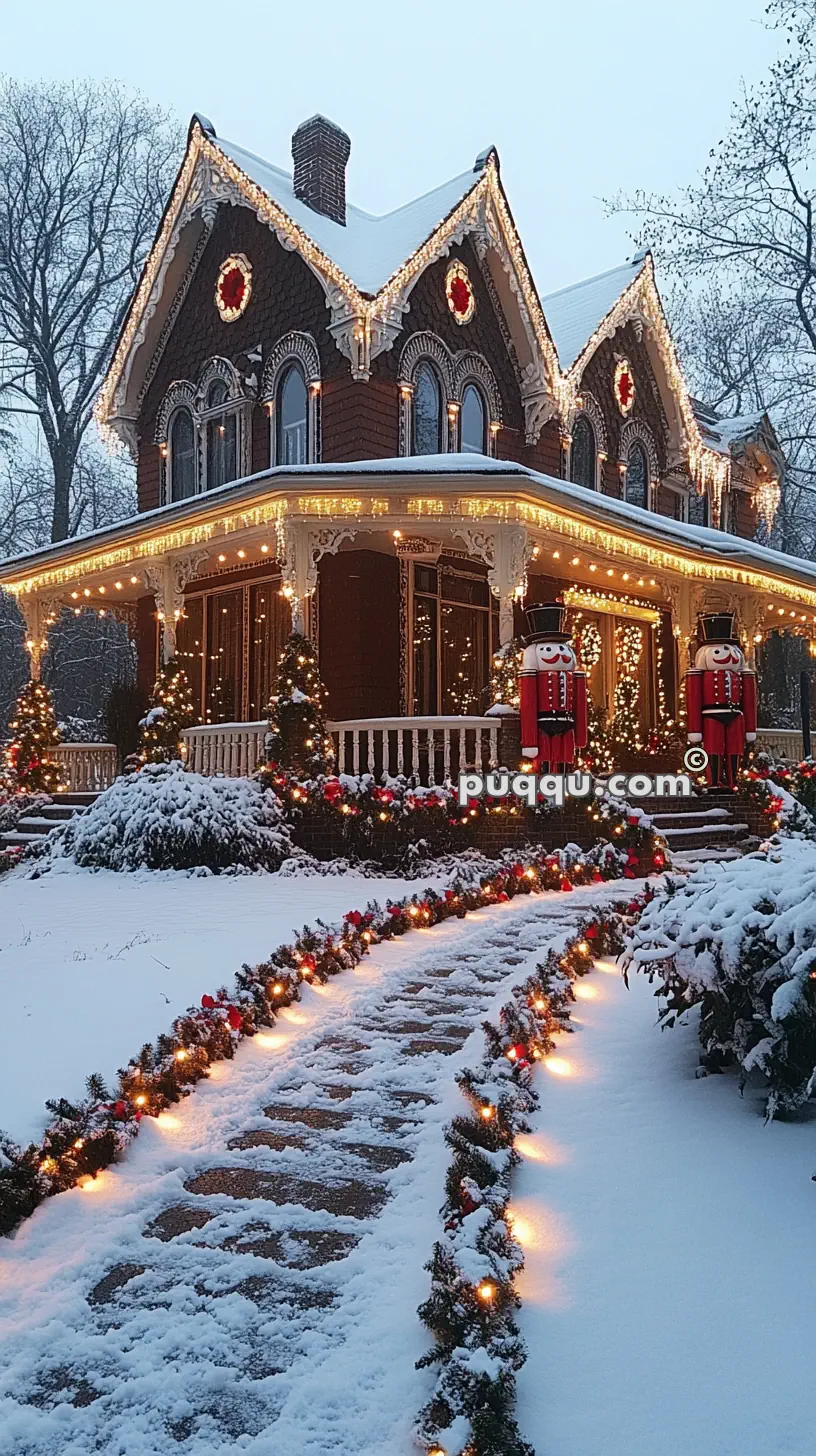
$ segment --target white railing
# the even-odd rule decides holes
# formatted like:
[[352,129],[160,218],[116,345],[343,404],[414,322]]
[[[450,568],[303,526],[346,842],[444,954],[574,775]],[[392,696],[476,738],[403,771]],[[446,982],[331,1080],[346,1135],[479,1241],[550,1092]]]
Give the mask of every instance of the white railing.
[[61,768],[68,782],[69,792],[98,792],[110,787],[118,773],[118,751],[115,745],[104,743],[62,743],[52,750],[54,758]]
[[[424,717],[367,719],[327,722],[327,730],[334,739],[337,772],[358,775],[362,773],[416,776],[421,783],[429,786],[457,775],[465,766],[485,769],[498,759],[499,718],[493,717]],[[191,770],[205,775],[246,776],[264,760],[264,740],[269,724],[261,722],[203,725],[183,731],[186,765]]]
[[327,728],[335,742],[337,772],[356,775],[363,773],[415,776],[424,784],[430,786],[455,776],[466,767],[485,769],[498,759],[498,721],[497,717],[441,716],[440,717],[376,718],[327,723]]
[[192,771],[206,775],[222,774],[231,777],[247,776],[252,773],[264,759],[264,738],[269,729],[266,720],[258,722],[203,725],[184,730],[183,735],[187,767]]
[[794,762],[800,762],[804,755],[803,736],[801,729],[780,729],[758,728],[756,742],[754,746],[757,752],[763,751],[775,758],[784,758]]

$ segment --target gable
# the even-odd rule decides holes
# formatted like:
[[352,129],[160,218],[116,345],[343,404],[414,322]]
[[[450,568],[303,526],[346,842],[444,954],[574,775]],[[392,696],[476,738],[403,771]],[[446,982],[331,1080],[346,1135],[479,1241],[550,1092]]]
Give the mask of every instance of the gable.
[[[142,441],[152,440],[156,414],[169,385],[176,379],[196,381],[206,361],[218,355],[234,361],[262,346],[265,355],[272,343],[292,329],[305,329],[313,335],[321,353],[321,364],[325,370],[344,367],[327,327],[329,313],[321,285],[297,252],[285,250],[272,232],[245,207],[221,205],[191,279],[181,295],[166,336],[157,343],[138,397],[138,435]],[[233,323],[224,323],[214,303],[216,281],[222,262],[233,253],[244,253],[252,267],[252,294],[245,312]]]
[[[404,316],[402,331],[391,350],[377,357],[374,363],[375,373],[396,381],[402,351],[412,335],[419,332],[428,332],[441,339],[452,354],[467,350],[481,355],[488,363],[495,377],[501,398],[504,426],[520,432],[524,426],[518,376],[510,330],[497,294],[486,280],[475,248],[468,237],[428,267],[412,289],[409,312]],[[448,306],[445,286],[447,270],[452,260],[460,260],[467,269],[476,302],[475,312],[467,324],[458,325]]]
[[[598,346],[586,366],[578,382],[578,390],[589,390],[602,408],[606,430],[609,461],[615,462],[621,458],[620,439],[625,425],[631,420],[639,420],[647,425],[656,445],[661,475],[668,469],[670,432],[661,390],[646,341],[644,330],[629,322]],[[619,409],[614,392],[614,379],[617,361],[624,358],[629,362],[635,383],[635,399],[631,411],[624,416]]]

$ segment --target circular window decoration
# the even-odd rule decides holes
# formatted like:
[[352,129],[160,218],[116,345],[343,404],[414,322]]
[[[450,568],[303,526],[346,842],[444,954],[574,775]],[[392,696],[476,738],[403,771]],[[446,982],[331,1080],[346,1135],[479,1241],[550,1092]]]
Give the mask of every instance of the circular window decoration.
[[446,275],[446,295],[449,308],[458,324],[465,325],[471,320],[475,312],[476,302],[467,267],[457,259],[449,265]]
[[251,296],[252,286],[252,270],[248,259],[242,254],[230,255],[222,264],[219,272],[215,290],[215,304],[222,320],[228,323],[236,321],[246,310]]
[[617,405],[622,415],[627,415],[632,408],[635,398],[635,386],[633,374],[628,360],[620,359],[616,366],[614,378],[614,392]]

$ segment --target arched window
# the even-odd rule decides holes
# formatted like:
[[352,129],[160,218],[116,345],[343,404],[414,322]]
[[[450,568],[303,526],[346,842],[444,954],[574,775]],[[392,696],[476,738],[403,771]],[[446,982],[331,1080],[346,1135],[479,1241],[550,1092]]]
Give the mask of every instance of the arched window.
[[435,370],[429,362],[422,362],[416,371],[413,407],[413,454],[418,455],[432,455],[442,453],[444,449],[442,429],[442,400],[439,382]]
[[212,489],[237,478],[237,417],[234,410],[228,413],[219,409],[229,401],[229,390],[225,380],[217,379],[211,383],[207,392],[206,405],[207,411],[219,411],[207,419],[206,431],[207,443],[207,488]]
[[627,502],[643,508],[648,508],[648,490],[649,472],[645,449],[639,441],[635,441],[630,448],[626,466],[625,489],[625,498]]
[[294,362],[285,371],[280,380],[276,410],[277,428],[276,460],[279,465],[298,465],[308,463],[308,398],[305,380],[300,368]]
[[460,446],[461,452],[487,454],[484,401],[480,391],[473,383],[466,386],[463,394],[461,412],[461,431]]
[[596,489],[596,470],[597,452],[594,428],[586,415],[581,414],[577,418],[573,430],[570,464],[570,477],[573,482],[590,489]]
[[190,411],[186,408],[181,408],[175,413],[170,430],[169,455],[170,496],[173,501],[183,500],[196,494],[196,440],[194,422]]

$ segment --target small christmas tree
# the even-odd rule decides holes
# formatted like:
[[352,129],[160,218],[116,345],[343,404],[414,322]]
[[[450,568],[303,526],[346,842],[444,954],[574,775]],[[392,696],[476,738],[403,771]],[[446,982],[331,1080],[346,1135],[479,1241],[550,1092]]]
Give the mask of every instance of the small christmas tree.
[[502,645],[493,655],[490,687],[491,703],[518,709],[520,705],[519,674],[523,658],[523,641],[517,637],[509,643]]
[[144,762],[157,763],[181,759],[182,731],[196,723],[197,715],[188,679],[176,659],[171,659],[160,671],[153,688],[148,711],[140,723],[140,755]]
[[325,690],[319,675],[315,650],[306,637],[294,631],[289,637],[279,660],[275,691],[269,703],[269,732],[266,742],[267,755],[270,762],[300,778],[312,778],[327,772],[332,746],[325,727]]
[[606,708],[602,705],[595,705],[590,698],[588,705],[588,739],[585,748],[580,751],[578,758],[579,765],[596,777],[614,772],[616,764],[610,741],[610,734]]
[[52,751],[59,743],[60,737],[49,691],[40,680],[31,680],[23,689],[17,701],[14,718],[10,725],[11,740],[5,749],[5,764],[11,781],[17,791],[51,793],[62,792],[67,786],[58,763],[54,759]]

